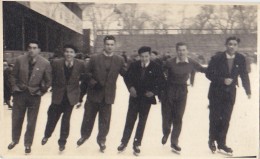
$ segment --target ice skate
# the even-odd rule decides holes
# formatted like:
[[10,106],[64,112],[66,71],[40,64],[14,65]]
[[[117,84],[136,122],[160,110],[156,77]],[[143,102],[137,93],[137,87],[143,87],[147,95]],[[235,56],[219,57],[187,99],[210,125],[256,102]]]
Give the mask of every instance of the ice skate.
[[[218,148],[220,153],[231,156],[233,155],[233,150],[225,145],[218,145]],[[223,151],[220,150],[223,150]],[[223,152],[224,151],[224,152]]]
[[134,154],[135,156],[139,156],[140,152],[140,150],[139,146],[133,146]]
[[216,148],[215,141],[211,140],[208,142],[209,147],[213,154],[214,153],[216,152]]
[[181,146],[180,148],[177,144],[171,144],[172,151],[175,153],[180,154],[181,150]]

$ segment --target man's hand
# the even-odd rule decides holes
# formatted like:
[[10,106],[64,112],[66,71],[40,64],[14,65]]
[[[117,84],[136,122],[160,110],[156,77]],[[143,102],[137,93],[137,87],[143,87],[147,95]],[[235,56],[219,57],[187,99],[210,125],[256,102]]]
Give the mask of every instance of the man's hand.
[[137,95],[136,91],[134,87],[131,87],[129,90],[131,98],[132,97],[137,97]]
[[89,83],[89,87],[91,88],[95,88],[94,87],[97,83],[97,81],[93,79],[90,79]]
[[154,93],[149,91],[148,90],[145,94],[145,96],[149,98],[154,96]]
[[229,78],[225,78],[224,82],[226,86],[227,85],[230,85],[233,81],[233,79]]

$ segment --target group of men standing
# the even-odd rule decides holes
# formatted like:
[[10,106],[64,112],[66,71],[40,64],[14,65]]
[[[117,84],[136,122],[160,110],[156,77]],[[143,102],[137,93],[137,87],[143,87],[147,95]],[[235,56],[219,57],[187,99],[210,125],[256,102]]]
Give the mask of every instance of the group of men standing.
[[82,74],[84,74],[86,80],[81,82],[87,82],[87,99],[84,108],[85,110],[81,127],[81,137],[77,142],[78,146],[82,145],[91,135],[97,113],[99,113],[97,142],[103,152],[106,148],[106,137],[109,131],[112,108],[115,99],[116,91],[116,82],[119,74],[123,77],[130,94],[127,116],[122,138],[117,151],[122,151],[126,148],[132,133],[136,119],[139,118],[133,143],[133,149],[136,154],[140,154],[140,148],[150,108],[152,104],[156,104],[156,100],[155,96],[159,96],[162,107],[162,121],[163,133],[162,144],[166,143],[171,132],[171,148],[178,152],[182,151],[178,139],[180,135],[182,126],[182,119],[185,109],[187,99],[188,87],[187,81],[195,71],[206,73],[206,77],[211,81],[209,93],[210,127],[209,134],[209,148],[214,152],[216,149],[215,140],[219,149],[232,153],[232,149],[226,146],[226,136],[233,107],[235,100],[237,80],[238,76],[240,76],[247,95],[250,97],[250,84],[245,59],[237,50],[240,39],[235,37],[231,37],[226,40],[226,51],[218,53],[211,59],[208,68],[205,68],[194,60],[188,57],[188,48],[187,44],[180,42],[176,44],[177,57],[169,58],[164,65],[159,65],[158,62],[151,60],[151,48],[146,46],[139,47],[138,53],[141,59],[126,66],[124,60],[121,56],[114,54],[114,50],[116,43],[115,37],[107,35],[104,39],[104,49],[102,53],[91,56],[89,63],[87,65],[82,61],[74,58],[77,51],[75,47],[71,45],[64,45],[64,58],[55,60],[50,63],[45,59],[39,55],[40,49],[40,44],[36,41],[30,41],[28,45],[28,54],[17,58],[11,78],[14,100],[12,116],[12,140],[7,149],[12,149],[19,142],[23,121],[27,110],[27,129],[25,135],[25,153],[30,153],[34,134],[41,97],[52,85],[52,97],[51,104],[48,110],[48,117],[43,139],[42,140],[42,145],[46,144],[53,132],[58,121],[62,113],[60,136],[58,143],[60,152],[65,149],[66,141],[69,135],[70,123],[70,119],[73,108],[79,101],[80,95],[80,84]]

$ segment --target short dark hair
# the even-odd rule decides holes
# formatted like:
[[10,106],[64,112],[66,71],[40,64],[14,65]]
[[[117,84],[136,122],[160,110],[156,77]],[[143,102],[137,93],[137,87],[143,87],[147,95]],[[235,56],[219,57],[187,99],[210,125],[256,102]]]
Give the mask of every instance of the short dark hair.
[[151,51],[151,47],[145,46],[143,46],[139,48],[138,53],[139,55],[145,52],[149,52],[150,55]]
[[157,53],[159,52],[155,51],[150,52],[154,54],[157,56],[159,54]]
[[225,45],[226,44],[227,45],[229,41],[233,40],[237,41],[238,45],[240,42],[240,38],[233,36],[229,37],[226,39]]
[[184,46],[188,47],[189,46],[185,43],[183,42],[180,42],[176,43],[176,50],[178,50],[179,46]]
[[73,45],[69,44],[65,44],[67,45],[64,45],[63,50],[64,48],[64,52],[66,48],[70,48],[74,50],[76,54],[78,52],[77,48]]
[[38,48],[41,48],[40,44],[38,40],[32,39],[33,40],[29,40],[27,44],[27,46],[28,48],[31,43],[39,45],[38,46]]
[[90,58],[90,56],[89,55],[85,55],[84,59]]
[[116,41],[115,37],[111,35],[107,35],[106,37],[105,35],[103,42],[104,40],[104,44],[106,40],[114,40],[116,43]]

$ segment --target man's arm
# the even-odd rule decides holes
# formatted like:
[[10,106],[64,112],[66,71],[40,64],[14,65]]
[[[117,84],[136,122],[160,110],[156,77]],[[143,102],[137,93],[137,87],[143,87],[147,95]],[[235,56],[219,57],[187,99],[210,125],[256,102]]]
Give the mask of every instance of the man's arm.
[[219,70],[217,69],[217,65],[219,64],[215,56],[213,56],[210,61],[207,69],[206,70],[206,77],[211,81],[215,83],[224,84],[225,78],[223,77],[219,74]]
[[241,59],[241,66],[239,72],[242,82],[242,84],[246,92],[246,93],[250,99],[251,91],[250,82],[248,73],[246,63],[246,61],[244,57],[242,58]]
[[46,93],[49,87],[51,86],[52,82],[52,69],[50,63],[48,62],[45,69],[42,82],[41,83],[41,91],[42,93]]
[[134,85],[133,81],[135,77],[134,78],[134,73],[135,69],[133,63],[131,64],[130,65],[129,69],[128,69],[123,77],[124,77],[124,81],[129,91],[131,97],[137,97],[137,93],[135,88]]
[[15,90],[16,86],[17,87],[16,83],[17,85],[17,77],[19,73],[19,63],[17,59],[16,59],[14,67],[12,72],[11,70],[10,79],[10,80],[12,91],[13,93]]
[[206,69],[208,68],[202,66],[201,64],[196,61],[191,59],[192,60],[190,60],[193,66],[193,69],[190,75],[190,83],[192,87],[194,84],[195,77],[196,73],[196,71],[204,73],[206,73]]

